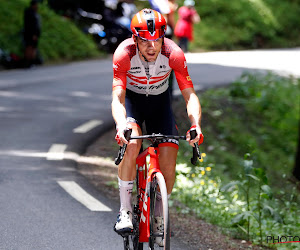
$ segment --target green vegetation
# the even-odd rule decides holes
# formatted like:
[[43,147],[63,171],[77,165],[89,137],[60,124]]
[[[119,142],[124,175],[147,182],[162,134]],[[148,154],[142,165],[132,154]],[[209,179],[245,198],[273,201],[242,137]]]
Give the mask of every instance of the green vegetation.
[[[86,35],[82,32],[69,20],[56,14],[48,8],[46,4],[40,4],[39,11],[42,21],[42,35],[40,41],[39,48],[42,55],[46,61],[70,60],[83,59],[92,57],[100,54],[95,43],[93,42],[92,38]],[[29,1],[23,0],[18,0],[10,1],[0,0],[0,48],[17,54],[17,55],[22,56],[23,52],[22,41],[23,15],[24,9],[29,5]]]
[[[236,237],[247,239],[261,244],[266,243],[266,235],[295,235],[300,229],[299,207],[300,203],[300,195],[291,179],[297,145],[298,123],[299,119],[300,79],[284,78],[272,74],[264,75],[255,75],[245,74],[228,88],[209,89],[199,95],[203,111],[203,121],[204,143],[201,149],[205,156],[199,167],[193,167],[190,163],[191,149],[185,143],[181,143],[178,159],[178,175],[173,197],[188,206],[180,210],[184,213],[193,211],[199,216],[226,229]],[[178,121],[186,121],[187,123],[179,124],[182,129],[181,134],[189,126],[185,111],[179,108],[185,105],[179,101],[175,106]]]
[[[293,47],[300,45],[300,32],[299,23],[300,3],[296,0],[279,1],[275,0],[245,0],[233,1],[211,0],[205,1],[196,1],[196,8],[201,17],[202,21],[194,26],[194,41],[191,45],[192,50],[202,49],[209,50],[227,50],[251,48]],[[184,1],[180,1],[180,7]]]
[[[202,21],[194,26],[194,41],[191,45],[191,50],[225,50],[259,48],[288,47],[294,47],[300,45],[299,15],[300,11],[300,3],[296,0],[279,1],[273,0],[246,0],[234,1],[210,0],[208,1],[196,1],[196,7],[199,14],[201,15]],[[46,0],[44,4],[40,4],[40,13],[42,17],[42,34],[39,47],[45,61],[71,60],[89,58],[100,54],[94,41],[90,36],[83,34],[73,22],[56,14],[47,7]],[[0,48],[18,55],[22,57],[22,39],[21,32],[23,24],[23,9],[28,6],[30,0],[20,0],[10,1],[0,0]],[[149,7],[148,1],[137,0],[136,3],[138,9]],[[180,0],[178,6],[182,6],[183,0]]]

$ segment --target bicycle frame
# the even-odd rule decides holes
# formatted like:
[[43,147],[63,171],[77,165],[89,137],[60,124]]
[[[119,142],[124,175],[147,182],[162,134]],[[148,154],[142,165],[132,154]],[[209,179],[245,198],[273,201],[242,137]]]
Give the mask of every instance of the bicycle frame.
[[[125,249],[129,249],[128,240],[129,235],[133,235],[134,239],[132,240],[134,248],[135,249],[140,249],[140,245],[136,248],[136,243],[141,244],[148,241],[152,246],[154,237],[158,235],[150,235],[150,231],[153,230],[152,219],[154,209],[150,204],[154,205],[150,199],[150,195],[155,200],[155,194],[153,197],[153,190],[157,184],[161,187],[164,194],[164,218],[166,218],[163,225],[167,225],[164,229],[164,241],[166,249],[170,249],[170,236],[168,215],[167,192],[164,178],[160,170],[159,159],[159,149],[157,141],[162,139],[169,138],[181,140],[185,140],[186,136],[180,136],[156,134],[140,136],[131,136],[131,130],[129,129],[124,132],[125,137],[128,141],[132,139],[149,139],[153,143],[141,153],[138,156],[136,160],[137,172],[136,180],[137,190],[137,200],[134,206],[133,220],[134,224],[134,229],[131,233],[123,235],[121,234],[124,240],[124,245]],[[117,158],[115,160],[115,164],[119,165],[122,160],[128,144],[125,144],[120,147]],[[193,158],[191,158],[192,164],[196,165],[198,157],[201,158],[197,143],[195,143],[193,149]],[[194,129],[190,131],[191,138],[196,138],[196,132]],[[147,156],[150,156],[150,161],[147,165]],[[154,181],[157,177],[158,182]],[[150,213],[152,214],[151,219],[150,218]]]
[[[160,172],[159,159],[158,160],[159,154],[159,148],[157,147],[150,146],[141,153],[139,155],[136,160],[137,167],[137,171],[139,183],[137,192],[138,192],[139,201],[138,202],[140,211],[141,211],[139,227],[139,242],[149,242],[150,232],[149,218],[150,214],[150,195],[149,193],[150,189],[150,185],[153,180],[155,173]],[[147,165],[146,158],[149,154],[150,156],[149,170]]]

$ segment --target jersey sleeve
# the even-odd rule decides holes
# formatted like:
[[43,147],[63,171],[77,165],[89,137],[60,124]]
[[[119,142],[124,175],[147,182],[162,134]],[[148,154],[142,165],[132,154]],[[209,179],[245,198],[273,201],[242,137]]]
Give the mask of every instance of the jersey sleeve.
[[120,45],[115,52],[113,58],[113,90],[120,88],[125,90],[126,88],[126,84],[127,72],[130,68],[130,57],[126,50],[125,50],[123,46]]
[[193,88],[193,84],[188,72],[186,60],[183,51],[178,47],[172,51],[172,52],[169,59],[169,63],[170,67],[174,70],[176,79],[178,83],[180,90],[182,90],[188,88]]

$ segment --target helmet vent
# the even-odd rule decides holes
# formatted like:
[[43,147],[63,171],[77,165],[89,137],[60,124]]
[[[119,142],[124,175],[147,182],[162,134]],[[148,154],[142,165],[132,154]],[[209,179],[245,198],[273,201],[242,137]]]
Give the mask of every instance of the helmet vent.
[[144,12],[144,16],[146,21],[147,19],[147,28],[150,34],[153,36],[155,32],[155,16],[152,10],[148,9],[145,9]]
[[148,20],[147,23],[148,30],[152,36],[153,34],[154,36],[155,29],[154,20]]

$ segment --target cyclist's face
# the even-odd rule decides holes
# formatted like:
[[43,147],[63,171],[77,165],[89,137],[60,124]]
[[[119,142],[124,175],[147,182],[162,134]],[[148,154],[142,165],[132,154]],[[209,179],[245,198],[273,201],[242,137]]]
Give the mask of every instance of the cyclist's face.
[[[144,40],[139,37],[138,37],[136,38],[135,38],[139,48],[140,53],[142,53],[146,58],[149,62],[151,62],[155,61],[160,51],[162,46],[163,38],[161,38],[155,41],[150,41]],[[143,56],[140,55],[141,59],[144,60]]]

